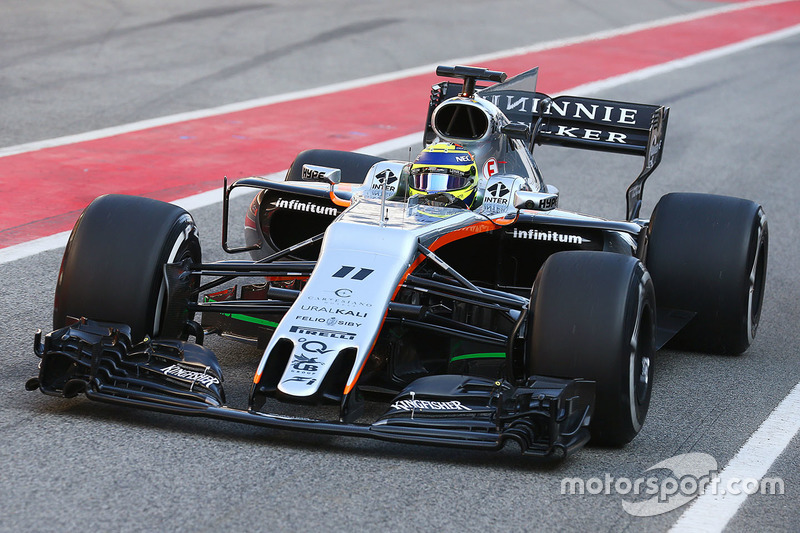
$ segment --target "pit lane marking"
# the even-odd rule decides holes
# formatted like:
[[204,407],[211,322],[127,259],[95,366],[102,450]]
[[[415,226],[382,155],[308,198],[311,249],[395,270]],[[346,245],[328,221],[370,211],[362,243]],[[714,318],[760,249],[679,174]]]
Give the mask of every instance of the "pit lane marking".
[[[737,479],[762,479],[800,430],[800,383],[798,383],[770,414],[719,474],[721,481],[720,486],[727,486],[730,481]],[[749,496],[745,491],[739,491],[737,495],[731,492],[715,494],[711,492],[700,495],[672,526],[670,533],[699,532],[722,532]]]

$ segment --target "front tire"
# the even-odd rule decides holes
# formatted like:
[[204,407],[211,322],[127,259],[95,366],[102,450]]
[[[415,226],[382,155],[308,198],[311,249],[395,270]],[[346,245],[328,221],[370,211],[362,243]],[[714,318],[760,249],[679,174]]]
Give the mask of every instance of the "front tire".
[[529,322],[527,368],[529,375],[590,379],[596,382],[595,408],[590,423],[592,443],[619,446],[630,442],[640,431],[649,408],[653,376],[653,358],[655,350],[655,300],[653,284],[644,266],[634,257],[605,252],[574,251],[557,253],[548,258],[539,272],[533,287],[531,302],[532,318]]
[[94,200],[83,212],[74,226],[64,253],[55,292],[53,323],[54,329],[58,329],[81,317],[102,321],[126,324],[131,327],[132,340],[138,341],[147,336],[154,337],[164,334],[180,336],[185,321],[192,318],[188,312],[165,320],[166,302],[166,285],[163,278],[163,264],[188,260],[199,263],[202,257],[197,229],[191,216],[183,209],[174,205],[142,197],[118,195],[105,195]]

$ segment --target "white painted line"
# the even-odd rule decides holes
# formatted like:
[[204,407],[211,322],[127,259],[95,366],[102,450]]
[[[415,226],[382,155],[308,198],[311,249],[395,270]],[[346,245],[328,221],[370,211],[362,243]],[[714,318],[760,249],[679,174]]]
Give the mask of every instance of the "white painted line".
[[[10,246],[0,249],[0,265],[36,255],[40,253],[60,248],[66,245],[71,231],[66,231],[57,234]],[[222,201],[222,192],[220,188],[173,201],[172,203],[190,211],[218,203]],[[231,194],[231,198],[236,198],[249,194],[253,194],[253,189],[243,187],[234,190]],[[283,178],[286,171],[263,176],[267,179]]]
[[[372,155],[380,156],[399,149],[406,149],[410,147],[418,148],[417,152],[422,151],[423,131],[419,131],[405,136],[364,147],[354,151]],[[412,157],[416,157],[417,154],[412,151]]]
[[[719,487],[727,487],[730,483],[750,479],[761,480],[775,461],[786,448],[800,429],[800,383],[798,383],[754,433],[750,437],[719,475],[720,479]],[[741,489],[737,495],[732,493],[718,494],[705,493],[698,497],[671,528],[670,532],[680,533],[687,532],[722,532],[749,495]]]
[[731,55],[766,44],[784,39],[800,33],[800,25],[795,25],[787,28],[741,41],[736,43],[705,51],[685,57],[606,79],[585,84],[568,90],[577,94],[595,93],[600,91],[667,73]]
[[[172,203],[189,211],[196,209],[202,208],[222,202],[222,186],[220,188],[208,191],[191,196],[172,201]],[[248,195],[255,195],[254,189],[250,187],[241,187],[233,190],[230,195],[230,198],[236,198]],[[287,171],[285,170],[260,177],[269,180],[278,180],[282,181]]]
[[635,24],[576,37],[549,41],[525,47],[520,47],[477,56],[444,60],[436,64],[426,65],[398,71],[295,92],[261,98],[205,109],[155,118],[78,134],[0,148],[0,158],[12,155],[103,138],[191,120],[204,118],[284,102],[317,96],[433,72],[438,64],[472,64],[525,54],[597,40],[605,39],[636,32],[709,17],[725,13],[763,6],[788,2],[794,0],[755,0],[734,4],[726,5],[702,11]]
[[53,235],[40,238],[34,240],[0,249],[0,264],[11,262],[65,246],[70,234],[70,230]]

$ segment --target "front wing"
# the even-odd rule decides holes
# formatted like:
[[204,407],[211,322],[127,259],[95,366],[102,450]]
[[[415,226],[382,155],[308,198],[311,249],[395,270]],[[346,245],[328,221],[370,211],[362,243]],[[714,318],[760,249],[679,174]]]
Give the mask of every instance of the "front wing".
[[169,340],[147,340],[137,345],[131,345],[129,328],[123,325],[82,320],[46,335],[42,343],[41,331],[37,333],[34,348],[40,357],[39,376],[28,381],[25,388],[56,396],[73,397],[81,393],[92,400],[190,416],[201,416],[274,428],[363,437],[387,441],[491,450],[500,450],[507,441],[517,442],[523,454],[541,456],[564,456],[584,445],[589,439],[588,427],[594,404],[595,382],[532,376],[522,385],[514,385],[507,381],[456,375],[431,375],[416,380],[395,396],[384,413],[376,421],[363,423],[298,417],[229,407],[225,402],[222,371],[213,352],[198,344]]

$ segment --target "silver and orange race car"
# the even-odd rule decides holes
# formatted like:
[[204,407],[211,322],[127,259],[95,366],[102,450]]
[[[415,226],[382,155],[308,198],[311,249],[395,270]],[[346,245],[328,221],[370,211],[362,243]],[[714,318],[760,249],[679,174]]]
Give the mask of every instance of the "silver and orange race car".
[[[640,218],[644,183],[661,160],[669,113],[666,107],[571,96],[550,97],[536,91],[537,68],[514,77],[479,67],[438,67],[442,81],[432,87],[423,144],[450,143],[471,154],[477,169],[475,197],[468,206],[446,190],[414,190],[414,163],[316,148],[299,153],[283,181],[251,176],[223,186],[222,247],[236,259],[203,263],[196,225],[189,213],[177,206],[141,197],[105,195],[90,204],[77,221],[65,250],[55,294],[53,332],[36,336],[35,351],[41,359],[38,377],[30,379],[26,388],[69,398],[82,393],[94,400],[185,415],[198,415],[277,428],[357,436],[401,442],[498,450],[511,440],[526,454],[563,456],[589,442],[623,446],[641,430],[650,404],[655,351],[667,343],[693,351],[743,353],[754,339],[759,320],[767,262],[768,236],[766,217],[760,206],[748,200],[694,193],[674,193],[662,196],[649,219]],[[558,190],[544,181],[532,155],[536,146],[556,145],[642,156],[643,169],[626,191],[626,220],[614,221],[560,210]],[[258,346],[246,405],[228,406],[223,388],[223,358],[203,345],[212,333]],[[233,190],[254,188],[255,196],[246,214],[244,244],[229,244],[229,205]]]

